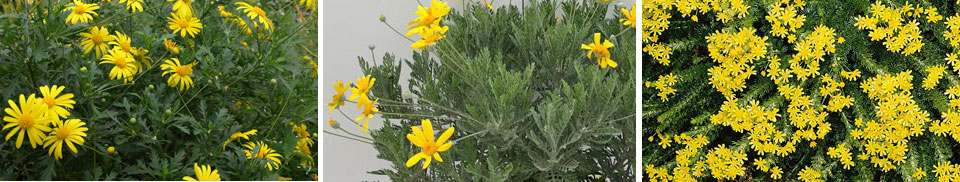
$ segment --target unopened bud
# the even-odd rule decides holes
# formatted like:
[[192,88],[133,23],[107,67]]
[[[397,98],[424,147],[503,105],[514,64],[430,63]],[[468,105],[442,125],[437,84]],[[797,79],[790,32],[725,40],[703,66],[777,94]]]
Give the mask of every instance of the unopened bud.
[[135,118],[130,118],[129,121],[129,123],[133,124],[137,123],[137,119]]
[[382,14],[379,15],[379,20],[382,22],[386,22],[386,17]]
[[84,66],[85,67],[81,67],[79,70],[80,72],[85,74],[86,72],[87,74],[87,70],[88,71],[86,67]]
[[277,80],[275,79],[271,79],[270,82],[272,84],[277,84]]

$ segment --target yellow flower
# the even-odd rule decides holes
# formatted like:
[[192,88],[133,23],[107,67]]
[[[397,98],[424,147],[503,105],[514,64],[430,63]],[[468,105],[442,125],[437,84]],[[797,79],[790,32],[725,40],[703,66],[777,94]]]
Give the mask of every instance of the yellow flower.
[[114,40],[114,37],[109,35],[109,31],[104,27],[92,27],[89,33],[83,32],[78,35],[85,37],[86,39],[81,42],[82,45],[85,51],[84,54],[89,53],[91,49],[96,49],[96,53],[97,57],[100,57],[108,51],[109,45],[106,43]]
[[732,180],[739,176],[744,175],[745,173],[743,165],[747,155],[741,151],[735,152],[729,149],[723,144],[722,144],[710,151],[707,155],[706,163],[707,163],[714,178],[726,180]]
[[176,55],[180,53],[180,47],[174,42],[169,39],[164,39],[164,44],[167,50],[171,52],[172,54]]
[[771,174],[771,178],[774,179],[780,179],[782,176],[782,170],[777,166],[775,166],[770,169]]
[[195,62],[185,65],[181,65],[180,61],[176,58],[169,58],[162,66],[161,64],[161,69],[164,70],[163,76],[170,73],[174,73],[167,79],[168,86],[173,87],[179,87],[180,91],[191,88],[194,84],[190,76],[191,76],[193,72],[193,67],[199,62]]
[[409,30],[406,36],[409,37],[416,33],[421,33],[427,27],[433,25],[437,25],[443,21],[443,17],[448,14],[451,8],[446,5],[448,4],[442,1],[432,0],[430,7],[426,8],[418,5],[418,11],[415,12],[416,18],[408,23],[408,27],[407,30]]
[[407,134],[406,138],[414,145],[421,148],[421,152],[409,158],[406,162],[406,166],[407,168],[411,167],[417,163],[423,158],[424,162],[422,169],[426,169],[430,164],[434,157],[439,162],[444,161],[438,153],[446,151],[452,147],[453,143],[447,142],[454,132],[454,127],[447,128],[439,137],[434,140],[434,131],[430,120],[421,120],[422,124],[420,128],[416,127],[411,127],[412,131],[412,134]]
[[244,132],[237,132],[231,135],[229,139],[223,144],[223,149],[229,143],[239,138],[242,138],[248,140],[250,135],[256,135],[257,131],[256,129],[255,129]]
[[87,136],[86,132],[89,128],[83,127],[85,123],[78,119],[69,119],[64,122],[59,119],[54,119],[54,126],[58,126],[58,128],[54,128],[49,135],[44,140],[44,147],[50,147],[47,155],[53,154],[57,160],[62,159],[62,151],[64,142],[74,153],[78,153],[74,144],[79,145],[83,145],[84,141],[83,137]]
[[601,35],[600,33],[595,33],[593,36],[594,42],[588,45],[586,44],[581,44],[581,49],[588,50],[587,55],[588,59],[592,59],[592,55],[596,53],[597,61],[601,68],[606,68],[608,65],[613,68],[617,68],[617,63],[610,58],[610,53],[608,49],[615,46],[609,40],[605,40],[601,43],[600,39]]
[[364,107],[361,115],[354,119],[357,121],[363,120],[364,121],[361,129],[361,132],[368,132],[368,127],[369,119],[372,118],[374,113],[379,112],[379,109],[375,107],[376,101],[377,103],[379,99],[377,99],[372,102],[367,101],[364,104],[360,104]]
[[127,2],[127,9],[130,9],[132,13],[136,13],[138,11],[143,12],[143,9],[142,4],[144,0],[120,0],[119,3],[122,3]]
[[636,5],[634,5],[629,12],[625,8],[621,8],[620,12],[623,14],[624,18],[618,20],[624,24],[622,25],[629,26],[636,28],[637,23],[636,22]]
[[194,178],[190,176],[186,176],[182,178],[183,180],[188,181],[220,181],[221,179],[218,170],[214,169],[209,165],[198,166],[197,162],[194,165],[195,174],[198,178]]
[[266,12],[258,6],[253,6],[247,3],[243,2],[236,2],[235,5],[241,6],[236,9],[245,13],[246,13],[250,20],[259,22],[263,25],[266,30],[271,31],[273,26],[273,22],[268,18],[266,16]]
[[413,43],[411,46],[412,49],[422,50],[426,47],[434,44],[439,40],[445,37],[445,33],[448,31],[448,26],[439,26],[435,24],[422,28],[423,29],[420,33],[422,40],[419,40]]
[[191,16],[182,16],[177,14],[171,13],[171,17],[167,17],[168,21],[169,27],[173,32],[175,34],[180,31],[181,37],[185,37],[188,32],[193,38],[203,27],[202,23],[197,19]]
[[93,16],[98,16],[98,13],[94,11],[100,8],[96,3],[86,4],[80,0],[73,0],[73,2],[67,5],[63,12],[70,11],[72,12],[66,17],[66,23],[71,25],[79,22],[82,23],[87,23],[92,20],[93,20]]
[[926,70],[925,70],[928,74],[924,79],[922,83],[922,87],[924,90],[928,90],[932,89],[937,86],[937,85],[942,77],[947,68],[947,67],[941,64],[933,66],[931,66],[926,68]]
[[344,84],[343,81],[337,80],[334,85],[334,89],[337,93],[333,95],[333,100],[329,103],[325,104],[331,108],[327,111],[330,112],[340,106],[344,105],[343,96],[345,93],[347,89],[347,85],[351,84],[350,83]]
[[663,135],[658,135],[658,137],[662,140],[657,144],[664,148],[664,149],[671,146],[671,142],[672,142],[671,138],[668,136],[665,138],[661,136]]
[[258,141],[259,142],[249,142],[243,146],[247,149],[244,151],[247,159],[251,159],[254,157],[261,159],[266,160],[267,163],[265,167],[271,171],[276,168],[278,168],[282,161],[278,158],[282,156],[276,153],[276,151],[272,149],[267,145],[262,142]]
[[116,35],[112,37],[114,37],[114,41],[109,42],[110,45],[114,45],[116,49],[117,48],[128,53],[132,53],[137,51],[131,45],[131,39],[127,36],[118,31],[115,31]]
[[849,71],[851,72],[845,71],[841,71],[841,77],[843,77],[845,79],[852,81],[856,81],[859,76],[860,78],[861,73],[858,68],[853,71]]
[[316,77],[317,77],[318,73],[318,66],[316,62],[312,61],[309,62],[310,65],[313,69],[313,75],[311,76]]
[[317,5],[317,1],[315,0],[300,0],[299,2],[301,5],[305,5],[306,8],[312,10],[316,10]]
[[[794,38],[794,34],[796,30],[803,26],[806,16],[801,13],[804,8],[802,0],[798,2],[796,1],[792,2],[788,1],[778,1],[771,5],[768,15],[765,18],[772,26],[771,34],[776,37],[787,38],[787,37]],[[794,43],[793,38],[787,42],[790,43]]]
[[922,168],[917,168],[915,173],[911,175],[913,176],[911,177],[913,177],[919,180],[920,179],[927,174],[926,173]]
[[756,74],[753,67],[749,63],[764,57],[767,52],[766,37],[761,37],[754,35],[757,29],[748,28],[742,28],[737,32],[729,32],[726,30],[718,31],[707,37],[709,56],[716,62],[721,64],[709,69],[707,74],[711,76],[709,80],[713,87],[722,93],[725,97],[729,99],[735,96],[734,93],[741,91],[746,87],[745,82],[751,75]]
[[808,166],[799,173],[798,174],[798,179],[807,182],[820,181],[824,181],[821,179],[821,174]]
[[669,58],[672,53],[671,54],[672,49],[668,46],[667,46],[662,43],[657,43],[655,44],[648,44],[644,46],[643,51],[646,52],[653,57],[661,64],[665,66],[668,66],[670,62]]
[[178,15],[192,17],[193,13],[191,5],[193,0],[168,0],[168,2],[172,2],[176,1],[172,8],[172,10],[176,11]]
[[48,125],[51,121],[56,119],[53,117],[49,117],[45,114],[46,110],[46,106],[32,94],[28,98],[21,94],[19,97],[19,106],[12,100],[8,100],[10,108],[5,108],[4,111],[7,115],[2,119],[8,123],[3,126],[2,130],[12,128],[5,137],[5,141],[9,141],[9,139],[17,133],[16,148],[19,149],[24,138],[24,133],[26,133],[30,143],[33,148],[36,148],[36,145],[41,145],[46,132],[49,132],[51,129]]
[[116,152],[115,147],[111,146],[107,148],[108,153],[114,153]]
[[351,101],[356,101],[358,104],[358,108],[360,108],[360,105],[364,105],[367,102],[369,102],[368,92],[373,86],[377,78],[373,78],[369,74],[364,77],[360,77],[355,83],[356,87],[349,89],[352,93],[349,99]]
[[488,9],[493,10],[494,10],[493,6],[491,5],[489,0],[488,1],[484,1],[484,4]]
[[43,103],[47,106],[47,110],[46,114],[51,115],[55,115],[65,120],[70,114],[66,109],[67,108],[73,109],[73,105],[76,102],[72,99],[75,95],[71,93],[62,94],[64,95],[60,95],[66,87],[54,85],[52,87],[42,86],[39,88],[43,97],[41,99]]
[[827,154],[832,158],[839,158],[841,162],[844,166],[843,167],[844,169],[848,169],[852,166],[854,166],[854,164],[852,160],[852,154],[850,153],[850,149],[845,146],[845,144],[841,144],[836,147],[830,147],[828,150]]
[[110,54],[103,56],[102,61],[98,64],[116,64],[111,70],[109,74],[109,78],[117,80],[123,80],[125,84],[133,79],[132,75],[136,73],[137,69],[134,58],[128,53],[120,50],[114,49],[109,52]]
[[278,181],[291,181],[292,179],[292,178],[280,176],[277,176]]

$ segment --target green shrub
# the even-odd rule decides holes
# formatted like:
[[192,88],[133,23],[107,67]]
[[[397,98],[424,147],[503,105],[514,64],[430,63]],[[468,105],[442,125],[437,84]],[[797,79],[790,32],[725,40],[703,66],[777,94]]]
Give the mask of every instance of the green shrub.
[[[83,2],[100,7],[91,20],[65,23],[73,10],[63,11],[78,1],[54,0],[2,1],[3,10],[0,16],[0,80],[0,98],[24,107],[17,97],[33,95],[44,97],[37,89],[43,86],[65,86],[61,96],[71,93],[75,104],[66,109],[70,114],[63,119],[80,119],[86,129],[82,144],[78,144],[75,151],[63,147],[61,160],[47,151],[57,145],[30,147],[28,139],[23,139],[23,146],[17,147],[16,136],[0,143],[0,180],[182,180],[185,176],[198,177],[193,171],[194,164],[207,165],[218,171],[222,180],[266,180],[286,177],[298,180],[317,179],[316,148],[317,104],[316,54],[316,13],[293,1],[241,1],[263,9],[273,26],[271,30],[265,30],[265,23],[247,16],[233,2],[196,0],[189,4],[193,14],[203,26],[195,35],[182,35],[171,30],[168,18],[180,12],[173,11],[174,1],[140,1],[143,10],[134,12],[126,5],[134,1],[102,1]],[[122,50],[124,46],[109,45],[119,49],[103,56],[84,48],[85,35],[96,27],[106,28],[111,37],[121,33],[131,40],[130,46],[141,49]],[[271,170],[266,167],[267,160],[257,158],[247,159],[242,144],[261,142],[281,156],[277,158],[281,163]],[[134,74],[117,79],[111,77],[111,69],[140,67]],[[192,87],[168,85],[170,77],[188,76],[193,83]],[[164,66],[165,62],[175,58],[185,65],[195,64],[191,70]],[[232,134],[257,130],[256,134],[231,139]],[[175,42],[180,49],[176,51],[167,48],[165,41]],[[120,63],[111,58],[133,56]],[[5,128],[1,132],[5,137],[14,130]],[[45,136],[57,134],[56,130],[41,133]],[[37,125],[54,126],[37,120]],[[11,108],[5,101],[2,107]],[[3,117],[12,117],[7,111]],[[237,26],[241,21],[247,26]]]

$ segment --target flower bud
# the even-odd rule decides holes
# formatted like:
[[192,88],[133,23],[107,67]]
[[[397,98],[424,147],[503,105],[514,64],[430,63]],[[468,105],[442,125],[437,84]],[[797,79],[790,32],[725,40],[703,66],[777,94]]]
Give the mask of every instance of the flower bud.
[[340,129],[340,127],[339,123],[338,123],[332,119],[331,118],[328,122],[330,126],[334,128],[335,129]]
[[130,118],[129,121],[129,123],[133,124],[137,123],[137,119],[135,118]]
[[379,15],[379,20],[382,22],[386,22],[386,17],[382,14]]
[[369,44],[368,47],[370,50],[373,50],[377,47],[373,44]]
[[156,87],[152,84],[148,86],[148,89],[152,89],[151,90],[155,88]]
[[111,146],[112,147],[108,147],[107,149],[108,153],[114,153],[115,152],[115,148]]
[[172,111],[171,109],[166,109],[165,112],[165,114],[169,115],[174,113]]
[[272,84],[277,84],[277,80],[275,79],[271,79],[270,82]]
[[87,71],[87,67],[83,66],[85,67],[82,67],[79,69],[80,73],[85,73],[83,74],[87,73],[88,69]]

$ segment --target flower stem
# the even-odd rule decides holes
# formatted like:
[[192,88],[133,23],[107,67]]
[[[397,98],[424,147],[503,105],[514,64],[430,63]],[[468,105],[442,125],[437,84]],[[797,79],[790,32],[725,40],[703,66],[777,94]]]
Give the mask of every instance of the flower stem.
[[340,137],[357,141],[369,144],[373,145],[372,144],[374,143],[367,141],[365,141],[358,139],[346,136],[337,134],[324,130],[323,132],[327,134],[328,134]]
[[389,28],[395,32],[395,33],[408,40],[412,42],[416,42],[415,41],[406,36],[398,31],[398,30],[391,25],[385,22],[381,22],[384,24]]

